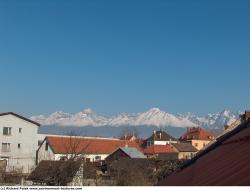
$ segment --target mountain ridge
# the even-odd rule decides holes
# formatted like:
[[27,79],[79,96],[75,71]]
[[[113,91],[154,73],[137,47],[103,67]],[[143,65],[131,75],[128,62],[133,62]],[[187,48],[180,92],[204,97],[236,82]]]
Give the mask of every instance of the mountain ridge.
[[236,120],[241,113],[242,112],[233,112],[229,110],[224,110],[220,112],[210,113],[206,115],[201,117],[193,114],[189,112],[184,114],[174,114],[160,110],[159,108],[154,107],[145,112],[137,113],[124,113],[116,115],[110,117],[106,117],[96,114],[92,109],[88,108],[80,112],[74,114],[66,113],[62,111],[58,111],[51,114],[47,117],[43,115],[33,116],[30,119],[42,124],[43,125],[71,126],[77,127],[90,126],[94,127],[109,126],[113,127],[126,126],[154,126],[159,128],[170,127],[180,128],[193,127],[200,126],[209,129],[223,129],[225,124],[230,124]]

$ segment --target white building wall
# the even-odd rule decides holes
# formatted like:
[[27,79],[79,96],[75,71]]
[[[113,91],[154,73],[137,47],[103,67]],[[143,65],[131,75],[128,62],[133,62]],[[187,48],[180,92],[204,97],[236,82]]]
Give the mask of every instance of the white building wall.
[[172,143],[177,143],[177,141],[154,141],[154,145],[166,145]]
[[43,160],[59,160],[55,157],[57,157],[53,152],[49,146],[47,151],[45,148],[46,148],[46,141],[44,141],[40,148],[39,148],[37,156],[38,157],[37,160],[38,163]]
[[[86,158],[90,159],[91,162],[93,162],[97,161],[95,157],[98,156],[102,157],[101,158],[100,160],[105,160],[108,155],[109,154],[84,154],[83,156]],[[55,154],[55,158],[54,156],[53,160],[60,160],[61,158],[62,157],[67,155],[64,154]]]
[[[37,134],[38,126],[25,120],[11,114],[7,115],[0,116],[0,158],[8,160],[7,170],[11,170],[16,169],[22,170],[23,173],[29,173],[35,166],[36,153],[37,145],[37,140],[36,136]],[[10,143],[10,152],[2,152],[2,143]],[[11,127],[11,135],[3,135],[3,127]],[[21,132],[19,132],[19,128],[21,128]],[[20,144],[20,148],[18,148],[18,144]]]
[[[59,160],[64,156],[66,156],[66,154],[54,154],[51,148],[49,147],[51,146],[48,146],[48,150],[46,150],[46,142],[45,140],[39,149],[38,152],[38,163],[43,160]],[[109,154],[101,154],[96,153],[92,154],[84,154],[85,159],[86,158],[89,158],[91,162],[92,162],[96,161],[96,157],[99,156],[100,158],[100,160],[105,160],[106,158]]]

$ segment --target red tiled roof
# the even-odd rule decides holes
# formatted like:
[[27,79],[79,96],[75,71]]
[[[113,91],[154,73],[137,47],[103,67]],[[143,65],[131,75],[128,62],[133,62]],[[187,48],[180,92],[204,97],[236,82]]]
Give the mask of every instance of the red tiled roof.
[[49,136],[48,135],[47,140],[51,148],[55,154],[77,153],[98,154],[109,154],[111,153],[120,147],[125,147],[126,145],[129,147],[134,147],[140,150],[139,146],[136,142],[132,141],[121,140],[109,139],[88,138],[68,137],[57,137]]
[[250,165],[249,161],[250,157],[250,119],[249,121],[244,122],[232,131],[226,134],[192,160],[187,164],[177,171],[172,174],[163,181],[158,184],[160,185],[165,185],[186,186],[190,185],[199,186],[213,186],[246,185],[250,186]]
[[131,140],[136,139],[136,137],[132,135],[127,135],[129,136],[123,136],[119,139],[122,140]]
[[194,128],[188,128],[186,133],[180,137],[181,142],[182,141],[193,140],[212,140],[214,137],[214,135],[209,131],[205,129],[198,127],[199,128],[192,127]]
[[171,145],[152,145],[152,146],[145,148],[143,152],[144,152],[144,154],[148,155],[152,154],[156,154],[165,153],[175,152]]

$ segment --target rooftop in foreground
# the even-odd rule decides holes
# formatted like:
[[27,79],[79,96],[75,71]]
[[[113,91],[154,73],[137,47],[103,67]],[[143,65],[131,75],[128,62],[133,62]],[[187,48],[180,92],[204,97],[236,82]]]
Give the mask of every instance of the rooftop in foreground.
[[244,121],[236,128],[221,137],[215,142],[202,152],[200,153],[189,162],[187,163],[178,170],[159,183],[158,185],[175,186],[231,186],[250,185],[250,165],[249,161],[250,157],[250,120],[249,118]]

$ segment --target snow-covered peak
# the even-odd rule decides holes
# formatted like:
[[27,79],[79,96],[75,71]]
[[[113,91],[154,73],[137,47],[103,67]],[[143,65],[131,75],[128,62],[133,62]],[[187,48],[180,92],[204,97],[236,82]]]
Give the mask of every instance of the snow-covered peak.
[[157,113],[162,111],[158,108],[156,107],[155,107],[152,108],[147,111],[147,113]]
[[81,112],[89,115],[91,115],[95,114],[95,111],[90,108],[86,108],[88,109],[85,109]]
[[229,124],[233,122],[238,118],[238,114],[236,114],[228,110],[224,110],[221,112],[211,113],[203,117],[197,116],[191,113],[181,114],[175,115],[161,110],[155,107],[141,113],[127,114],[119,114],[114,116],[108,117],[104,117],[96,114],[93,110],[89,108],[77,113],[73,114],[65,113],[62,111],[55,112],[47,117],[43,115],[35,116],[31,117],[31,119],[40,123],[44,125],[52,125],[56,124],[62,126],[124,126],[140,126],[144,125],[148,126],[165,127],[188,127],[199,126],[211,129],[222,129],[225,124]]
[[223,110],[221,114],[226,117],[230,117],[232,115],[231,111],[224,109],[226,110]]
[[64,111],[59,111],[52,113],[49,117],[49,118],[56,119],[66,118],[71,116],[71,114],[63,112]]

